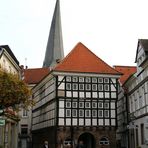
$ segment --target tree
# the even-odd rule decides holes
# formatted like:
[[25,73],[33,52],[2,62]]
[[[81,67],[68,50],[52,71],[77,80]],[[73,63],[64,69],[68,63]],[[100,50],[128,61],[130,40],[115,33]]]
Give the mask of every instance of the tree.
[[17,108],[21,106],[22,107],[27,108],[27,107],[32,105],[33,103],[34,102],[30,99],[31,95],[31,91],[22,79],[21,81],[18,76],[10,73],[8,73],[5,71],[0,70],[0,105],[4,107],[5,108],[10,107]]

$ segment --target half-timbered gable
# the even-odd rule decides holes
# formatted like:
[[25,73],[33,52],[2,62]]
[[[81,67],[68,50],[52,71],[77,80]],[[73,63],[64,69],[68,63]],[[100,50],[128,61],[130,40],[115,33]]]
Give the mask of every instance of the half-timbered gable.
[[102,127],[109,126],[116,126],[116,110],[117,88],[117,78],[113,76],[109,75],[108,76],[88,74],[72,74],[74,75],[65,74],[65,76],[63,75],[58,75],[58,90],[57,88],[58,94],[59,107],[58,120],[58,125],[61,126],[82,126],[82,127],[86,126],[90,127],[91,126],[104,126]]
[[[53,74],[57,80],[57,125],[58,129],[57,138],[60,144],[65,143],[65,139],[70,138],[74,146],[79,140],[83,140],[85,144],[89,147],[98,147],[102,145],[101,139],[109,139],[105,144],[110,146],[115,147],[115,134],[117,123],[116,116],[117,114],[116,105],[118,89],[118,79],[121,74],[98,57],[94,54],[85,46],[81,43],[78,43],[70,53],[65,57],[63,61],[56,66],[53,70]],[[85,136],[91,138],[88,140],[86,140]]]

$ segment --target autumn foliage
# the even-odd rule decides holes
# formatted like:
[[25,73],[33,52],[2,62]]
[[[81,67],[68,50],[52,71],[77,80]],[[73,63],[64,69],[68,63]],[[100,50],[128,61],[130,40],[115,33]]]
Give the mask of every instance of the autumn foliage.
[[10,73],[5,72],[0,70],[0,105],[5,107],[12,107],[14,108],[19,106],[27,108],[28,106],[32,105],[32,100],[30,99],[31,93],[30,89],[28,87],[25,83],[25,82],[19,79],[18,76]]

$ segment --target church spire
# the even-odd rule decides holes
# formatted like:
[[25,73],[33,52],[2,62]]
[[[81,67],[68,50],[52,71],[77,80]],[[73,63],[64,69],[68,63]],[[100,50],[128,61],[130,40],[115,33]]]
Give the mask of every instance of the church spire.
[[56,3],[53,16],[51,26],[49,35],[47,44],[45,56],[43,64],[43,67],[54,67],[58,62],[64,58],[63,44],[62,33],[61,25],[60,8],[60,4],[59,0],[57,0]]

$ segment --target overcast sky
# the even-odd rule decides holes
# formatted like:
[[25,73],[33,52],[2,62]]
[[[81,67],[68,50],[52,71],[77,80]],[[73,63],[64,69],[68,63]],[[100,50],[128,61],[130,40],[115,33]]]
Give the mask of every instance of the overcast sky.
[[[128,65],[130,66],[135,65],[135,61],[136,51],[138,39],[148,39],[148,0],[60,0],[61,11],[61,15],[63,38],[65,56],[69,53],[78,42],[82,42],[86,46],[99,57],[111,66],[116,65]],[[26,65],[30,68],[42,67],[44,57],[52,18],[56,0],[0,0],[0,45],[9,45],[11,49],[20,63],[20,65]]]

